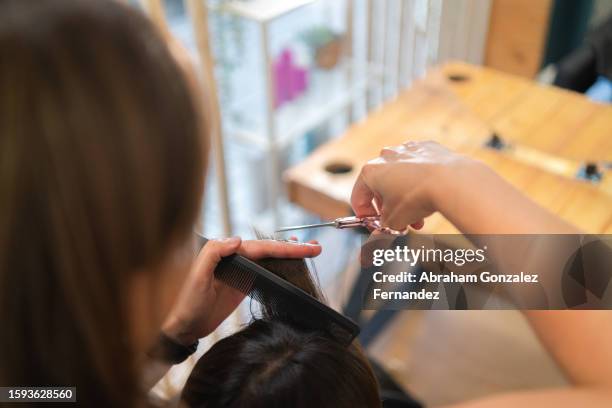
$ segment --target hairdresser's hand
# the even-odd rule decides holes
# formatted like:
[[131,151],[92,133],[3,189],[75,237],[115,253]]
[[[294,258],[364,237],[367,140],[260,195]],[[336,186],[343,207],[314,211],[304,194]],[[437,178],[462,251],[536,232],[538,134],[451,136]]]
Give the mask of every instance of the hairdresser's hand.
[[354,187],[351,198],[351,204],[357,216],[377,215],[376,206],[380,211],[381,221],[384,226],[403,231],[409,224],[416,228],[422,227],[424,218],[439,210],[438,206],[439,192],[445,189],[443,185],[450,180],[457,183],[469,183],[469,170],[476,162],[449,150],[435,142],[407,142],[399,146],[383,148],[380,153],[380,157],[370,161],[363,167]]
[[222,240],[210,240],[202,249],[196,259],[179,295],[178,299],[164,325],[163,330],[166,334],[183,344],[188,345],[192,344],[198,339],[206,336],[216,329],[233,311],[244,298],[244,294],[214,279],[214,270],[221,258],[237,253],[254,260],[262,258],[296,258],[315,257],[321,253],[321,247],[313,241],[308,243],[286,242],[269,240],[243,241],[238,237]]

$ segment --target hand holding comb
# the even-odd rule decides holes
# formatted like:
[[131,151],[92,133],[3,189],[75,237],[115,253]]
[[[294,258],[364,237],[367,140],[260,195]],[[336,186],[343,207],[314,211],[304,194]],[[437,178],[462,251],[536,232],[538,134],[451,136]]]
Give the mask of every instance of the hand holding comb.
[[[348,346],[359,333],[360,329],[354,322],[313,297],[301,289],[258,264],[238,254],[234,254],[222,259],[215,269],[215,278],[240,291],[251,298],[266,306],[267,310],[274,310],[277,317],[288,319],[306,328],[325,332],[341,344]],[[202,246],[209,240],[198,235],[199,242]]]

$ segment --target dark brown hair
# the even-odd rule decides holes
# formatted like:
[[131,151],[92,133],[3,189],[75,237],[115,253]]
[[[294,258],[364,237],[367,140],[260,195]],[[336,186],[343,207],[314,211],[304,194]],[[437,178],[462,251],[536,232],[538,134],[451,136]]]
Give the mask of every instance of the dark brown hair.
[[4,0],[0,2],[0,321],[0,385],[76,385],[82,406],[133,406],[139,397],[138,377],[132,356],[141,351],[130,350],[127,296],[128,275],[153,269],[179,240],[186,238],[197,215],[204,179],[206,145],[203,122],[194,95],[162,36],[141,13],[115,1],[61,0]]
[[[182,400],[191,407],[214,408],[311,408],[326,408],[381,407],[381,402],[376,379],[370,366],[357,341],[345,348],[325,333],[303,327],[299,324],[299,320],[289,320],[267,305],[262,305],[262,318],[256,319],[242,330],[218,342],[198,361],[191,374],[182,393]],[[320,292],[303,260],[263,260],[260,264],[321,300]]]

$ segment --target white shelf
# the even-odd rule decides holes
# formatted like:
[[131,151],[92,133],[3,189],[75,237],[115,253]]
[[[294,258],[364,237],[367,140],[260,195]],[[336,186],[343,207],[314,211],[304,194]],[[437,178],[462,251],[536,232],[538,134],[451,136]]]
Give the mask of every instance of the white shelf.
[[[381,69],[371,64],[367,70],[361,69],[351,61],[347,61],[331,71],[315,71],[307,92],[295,100],[287,103],[275,111],[275,122],[276,132],[275,147],[281,149],[289,144],[296,138],[324,124],[356,100],[364,95],[365,91],[380,85]],[[270,148],[270,140],[263,123],[232,124],[230,120],[225,120],[225,133],[230,137],[234,137],[242,141],[253,144],[265,149]],[[243,106],[245,110],[258,99],[253,95],[238,106]],[[348,80],[350,72],[352,79]]]
[[270,21],[274,19],[304,6],[315,2],[317,0],[234,0],[222,5],[221,10],[244,18],[256,21],[261,23]]

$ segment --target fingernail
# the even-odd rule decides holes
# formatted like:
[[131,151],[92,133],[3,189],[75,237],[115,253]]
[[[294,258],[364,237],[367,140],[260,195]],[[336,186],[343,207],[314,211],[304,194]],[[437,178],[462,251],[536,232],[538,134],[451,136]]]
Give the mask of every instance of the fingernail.
[[318,243],[314,244],[314,243],[303,242],[305,243],[300,243],[300,245],[302,245],[314,247],[318,247],[321,245]]

